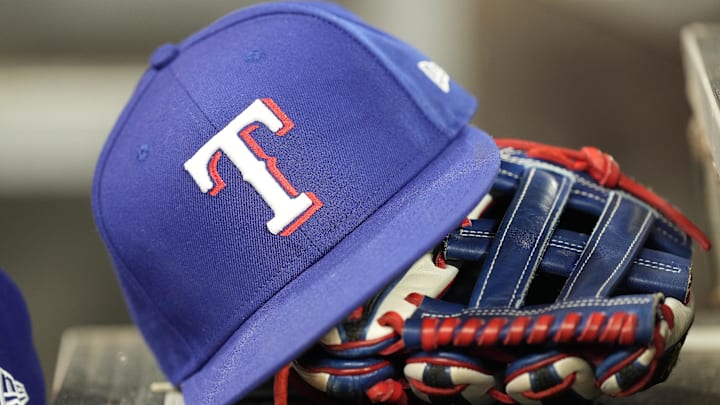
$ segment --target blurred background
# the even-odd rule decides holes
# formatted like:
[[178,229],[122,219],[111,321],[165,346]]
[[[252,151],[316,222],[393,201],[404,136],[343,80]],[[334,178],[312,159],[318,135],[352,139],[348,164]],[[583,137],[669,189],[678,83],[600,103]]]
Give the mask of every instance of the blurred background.
[[[129,323],[129,319],[115,277],[92,220],[89,195],[95,162],[104,141],[146,65],[147,56],[161,43],[178,41],[231,10],[254,3],[250,1],[133,0],[117,1],[67,0],[63,1],[5,0],[0,3],[0,265],[20,284],[32,312],[35,338],[48,383],[52,381],[60,336],[64,329],[72,325]],[[716,0],[553,1],[401,0],[349,0],[340,2],[368,22],[416,46],[441,65],[480,100],[474,123],[497,137],[527,138],[574,147],[593,144],[614,155],[625,171],[651,187],[697,220],[704,208],[696,192],[686,133],[690,111],[686,100],[678,31],[688,22],[720,20],[720,3]],[[695,283],[701,305],[707,308],[707,275],[701,252]]]

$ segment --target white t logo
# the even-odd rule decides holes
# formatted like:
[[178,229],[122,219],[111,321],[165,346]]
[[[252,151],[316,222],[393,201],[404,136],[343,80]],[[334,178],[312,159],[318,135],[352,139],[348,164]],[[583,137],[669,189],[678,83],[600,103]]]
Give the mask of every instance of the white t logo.
[[283,136],[293,128],[294,124],[280,108],[269,98],[256,100],[200,148],[184,165],[185,170],[192,176],[202,192],[215,196],[225,187],[225,183],[217,172],[217,164],[223,152],[240,171],[244,180],[254,188],[274,213],[274,217],[266,224],[271,233],[286,236],[290,235],[322,206],[322,202],[311,192],[298,193],[276,165],[276,158],[268,156],[252,137],[252,132],[259,127],[255,122],[263,124],[275,134]]

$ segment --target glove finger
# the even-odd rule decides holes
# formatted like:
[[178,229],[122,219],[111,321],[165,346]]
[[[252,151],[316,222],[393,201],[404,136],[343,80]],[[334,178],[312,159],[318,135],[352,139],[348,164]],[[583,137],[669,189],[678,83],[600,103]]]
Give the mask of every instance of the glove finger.
[[407,359],[403,372],[415,396],[429,403],[478,404],[493,403],[494,399],[487,392],[494,388],[496,381],[494,375],[486,364],[480,360],[464,354],[447,352],[435,352],[433,353],[419,353]]
[[388,360],[375,358],[363,359],[349,359],[322,357],[316,355],[320,351],[314,351],[309,354],[297,359],[292,363],[292,367],[302,380],[314,388],[334,398],[349,399],[365,399],[369,389],[381,382],[395,377],[396,373],[395,367]]
[[644,348],[625,350],[616,353],[608,357],[598,365],[596,373],[598,383],[603,393],[613,396],[626,396],[649,387],[665,380],[674,366],[683,343],[693,319],[694,309],[694,302],[691,295],[687,305],[671,297],[667,297],[661,305],[656,328],[655,337],[651,345]]
[[551,402],[564,403],[580,403],[587,402],[598,396],[600,392],[595,385],[593,369],[583,358],[569,354],[555,351],[523,357],[509,365],[506,372],[506,391],[509,396],[521,404],[538,404]]
[[402,277],[392,283],[339,324],[326,333],[320,340],[320,344],[323,348],[334,356],[354,358],[368,357],[388,352],[394,352],[402,348],[395,344],[400,340],[393,328],[384,323],[382,319],[386,314],[391,313],[399,319],[405,320],[415,312],[417,305],[405,299],[412,294],[421,296],[440,297],[443,293],[454,280],[458,272],[457,268],[449,264],[435,265],[433,253],[426,253],[411,266]]
[[618,396],[628,395],[645,387],[653,372],[655,363],[657,358],[657,347],[649,347],[632,350],[624,350],[614,353],[599,364],[596,372],[598,384],[605,395]]

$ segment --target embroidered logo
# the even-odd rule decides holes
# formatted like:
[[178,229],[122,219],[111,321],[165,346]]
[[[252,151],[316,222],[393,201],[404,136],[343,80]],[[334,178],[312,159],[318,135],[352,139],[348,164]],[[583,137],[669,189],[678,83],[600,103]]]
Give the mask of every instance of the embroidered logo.
[[202,192],[215,197],[226,185],[217,170],[218,162],[224,153],[241,173],[244,181],[248,182],[258,193],[273,212],[274,216],[267,224],[269,232],[288,237],[324,205],[313,192],[299,193],[278,168],[276,157],[268,156],[252,136],[252,132],[260,126],[255,123],[261,123],[278,136],[284,136],[295,126],[291,119],[269,98],[256,100],[200,148],[184,165],[185,170],[190,174]]
[[419,69],[445,93],[449,93],[450,89],[449,76],[447,72],[439,65],[432,61],[420,61],[417,65]]
[[26,405],[29,401],[29,397],[25,389],[25,386],[21,382],[16,380],[10,373],[1,368],[0,369],[0,404],[7,405]]

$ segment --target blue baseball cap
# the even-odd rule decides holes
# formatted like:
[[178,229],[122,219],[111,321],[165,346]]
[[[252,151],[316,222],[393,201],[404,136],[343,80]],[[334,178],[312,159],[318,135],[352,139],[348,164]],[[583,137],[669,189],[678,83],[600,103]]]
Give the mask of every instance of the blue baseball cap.
[[491,137],[468,124],[477,106],[473,97],[452,81],[442,68],[410,46],[370,26],[337,5],[317,3],[271,3],[234,12],[176,45],[163,45],[151,56],[150,65],[109,137],[97,165],[93,190],[95,220],[109,251],[133,317],[169,379],[181,388],[189,404],[228,404],[240,398],[294,358],[371,295],[401,273],[462,220],[488,190],[499,166],[499,155]]
[[33,404],[45,404],[45,392],[43,374],[33,342],[29,314],[24,300],[18,288],[4,272],[0,269],[0,329],[2,333],[0,340],[0,403],[18,405]]

